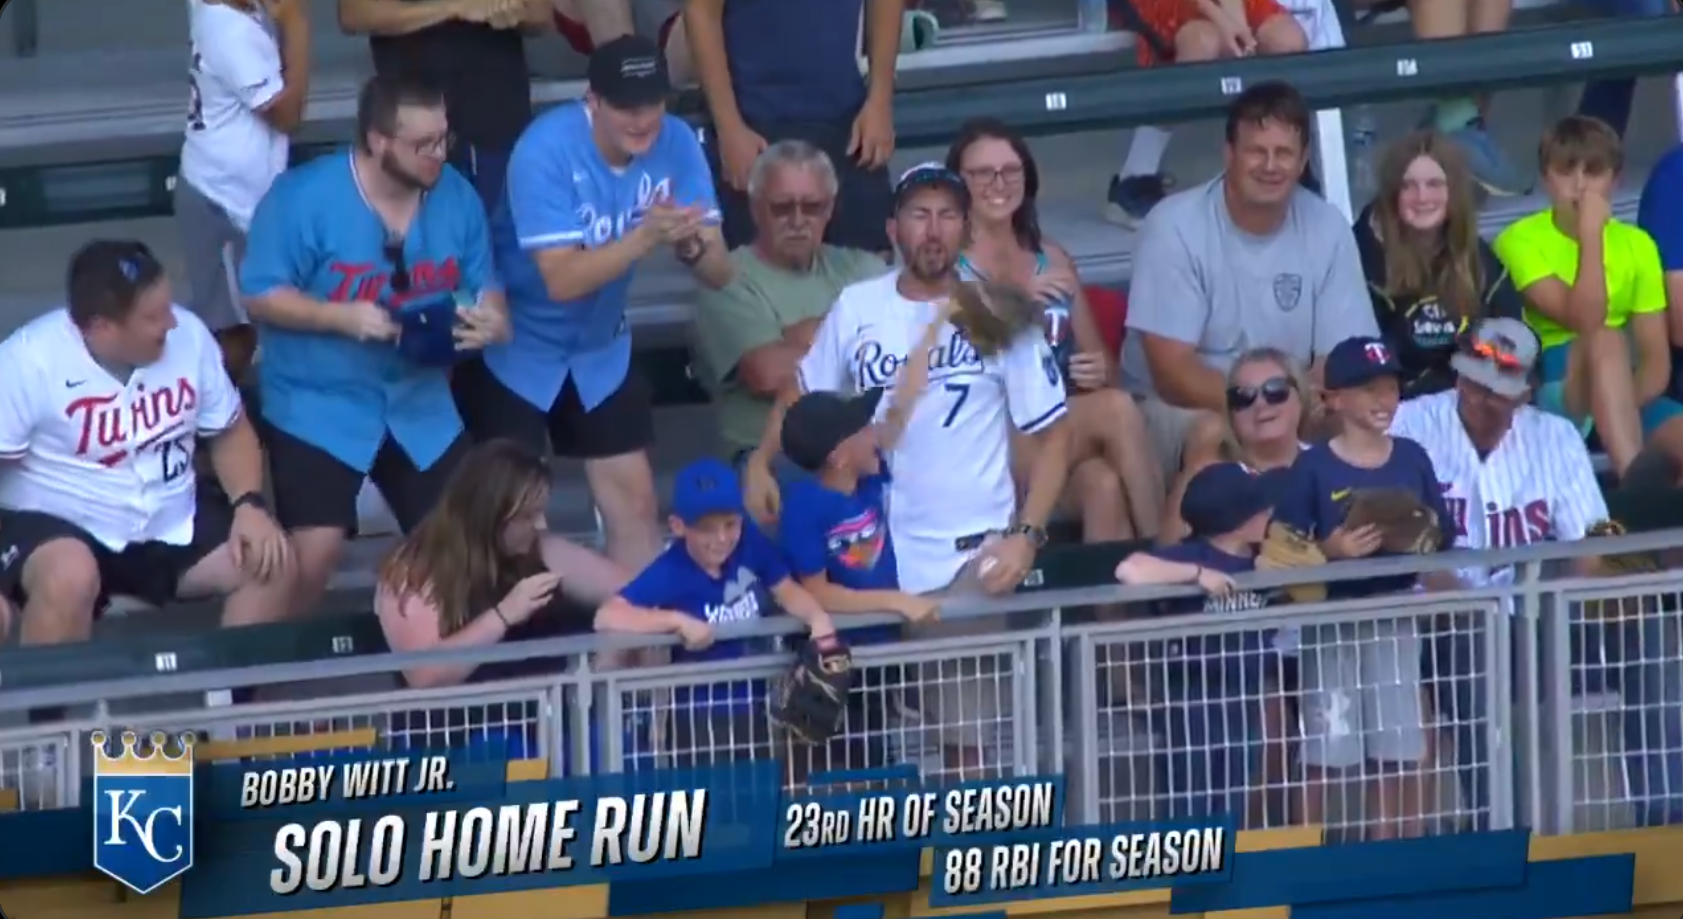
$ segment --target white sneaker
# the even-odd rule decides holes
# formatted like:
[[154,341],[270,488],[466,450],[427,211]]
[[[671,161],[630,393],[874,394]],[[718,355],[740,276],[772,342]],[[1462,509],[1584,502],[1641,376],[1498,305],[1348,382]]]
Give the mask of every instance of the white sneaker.
[[972,17],[975,22],[996,22],[1004,20],[1008,17],[1007,7],[1005,0],[972,0]]

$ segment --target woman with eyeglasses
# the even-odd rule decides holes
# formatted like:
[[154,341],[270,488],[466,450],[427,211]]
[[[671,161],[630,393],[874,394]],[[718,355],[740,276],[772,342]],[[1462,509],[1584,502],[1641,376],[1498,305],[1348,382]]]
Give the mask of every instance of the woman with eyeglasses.
[[414,529],[434,504],[468,444],[447,380],[456,355],[507,338],[509,325],[492,263],[485,211],[471,182],[444,163],[451,141],[442,97],[434,88],[379,76],[367,83],[358,101],[358,139],[352,148],[316,159],[282,175],[256,210],[240,275],[241,289],[261,338],[258,384],[276,515],[294,541],[300,573],[299,608],[314,608],[335,570],[347,537],[359,525],[358,498],[366,479],[374,482],[404,532]]
[[1472,175],[1462,151],[1444,135],[1420,130],[1391,145],[1381,162],[1378,195],[1356,220],[1354,230],[1379,330],[1401,366],[1402,398],[1407,399],[1449,389],[1456,378],[1448,363],[1471,323],[1490,316],[1520,319],[1523,303],[1501,262],[1480,235]]
[[[999,281],[1023,287],[1045,305],[1046,334],[1069,393],[1069,416],[1073,429],[1069,505],[1080,514],[1086,543],[1157,536],[1165,484],[1141,415],[1134,401],[1115,386],[1115,358],[1106,352],[1069,254],[1043,236],[1037,216],[1038,169],[1025,141],[1008,126],[988,118],[967,122],[948,152],[946,166],[963,177],[972,198],[968,238],[958,268],[966,279]],[[1032,462],[1033,445],[1028,438],[1013,437],[1012,456],[1020,486]]]

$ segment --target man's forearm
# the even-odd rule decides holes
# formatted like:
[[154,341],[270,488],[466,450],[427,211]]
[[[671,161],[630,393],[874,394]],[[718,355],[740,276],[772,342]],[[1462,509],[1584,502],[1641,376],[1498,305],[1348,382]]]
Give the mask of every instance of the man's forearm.
[[293,288],[278,288],[264,295],[246,300],[249,314],[254,319],[288,329],[322,333],[336,333],[340,306],[314,299]]
[[868,91],[871,103],[891,104],[893,95],[898,56],[901,43],[904,14],[904,0],[870,0],[866,12],[867,37],[865,49],[868,69]]
[[644,233],[633,232],[601,247],[547,250],[539,253],[536,260],[550,298],[562,302],[577,300],[590,295],[628,272],[640,258],[648,254],[652,247]]
[[1226,405],[1226,381],[1222,374],[1204,364],[1194,356],[1174,369],[1173,373],[1161,375],[1157,388],[1158,394],[1165,402],[1182,408],[1224,412]]
[[744,123],[735,98],[729,71],[722,25],[722,11],[724,0],[690,0],[685,3],[684,24],[699,81],[714,123],[718,128],[736,128]]
[[758,458],[768,462],[780,453],[782,424],[787,410],[799,397],[801,388],[797,373],[796,379],[790,385],[779,392],[768,413],[767,420],[760,444],[755,453]]
[[242,414],[229,429],[217,436],[210,442],[211,464],[219,484],[230,499],[237,499],[247,494],[261,493],[264,482],[263,454],[259,440],[249,419]]
[[709,228],[700,237],[703,250],[698,260],[691,266],[691,270],[702,284],[713,290],[721,290],[729,285],[734,273],[734,266],[722,236],[716,228]]
[[1018,522],[1044,528],[1060,500],[1068,477],[1069,459],[1069,424],[1067,416],[1032,436],[1037,442],[1028,488],[1018,515]]

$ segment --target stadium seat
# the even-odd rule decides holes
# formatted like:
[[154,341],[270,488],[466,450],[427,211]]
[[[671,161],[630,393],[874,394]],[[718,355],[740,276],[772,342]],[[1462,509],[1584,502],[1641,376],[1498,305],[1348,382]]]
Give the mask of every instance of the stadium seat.
[[1113,355],[1119,355],[1126,335],[1126,320],[1128,309],[1128,296],[1125,290],[1096,286],[1087,286],[1084,291],[1089,307],[1105,345],[1107,352]]

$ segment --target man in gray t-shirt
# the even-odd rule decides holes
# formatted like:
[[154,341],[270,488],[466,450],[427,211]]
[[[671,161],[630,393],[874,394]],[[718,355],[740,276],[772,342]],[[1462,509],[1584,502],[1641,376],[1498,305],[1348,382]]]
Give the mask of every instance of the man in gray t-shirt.
[[1247,349],[1272,345],[1310,366],[1345,338],[1378,334],[1351,226],[1341,212],[1297,183],[1308,161],[1309,110],[1295,90],[1280,82],[1254,85],[1229,106],[1225,173],[1209,183],[1171,196],[1154,208],[1144,224],[1134,253],[1127,338],[1120,363],[1124,387],[1139,397],[1167,476],[1179,471],[1187,436],[1202,415],[1226,412],[1225,375],[1235,358]]

